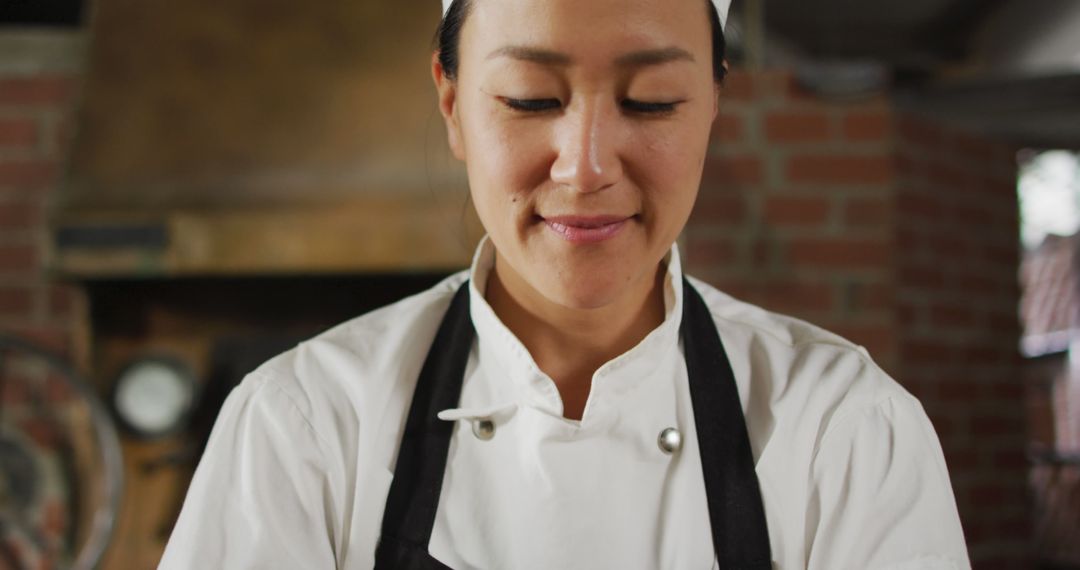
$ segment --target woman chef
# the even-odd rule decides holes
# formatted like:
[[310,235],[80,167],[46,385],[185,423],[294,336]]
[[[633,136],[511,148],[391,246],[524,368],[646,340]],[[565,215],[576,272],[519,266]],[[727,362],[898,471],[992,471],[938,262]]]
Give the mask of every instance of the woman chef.
[[682,274],[676,240],[695,202],[723,75],[723,28],[728,0],[458,0],[447,7],[432,68],[451,149],[466,165],[474,204],[487,231],[470,268],[425,292],[341,325],[257,368],[232,394],[221,413],[162,562],[162,568],[275,568],[694,569],[699,568],[950,569],[970,566],[938,438],[918,402],[877,367],[863,349],[809,324],[745,304]]

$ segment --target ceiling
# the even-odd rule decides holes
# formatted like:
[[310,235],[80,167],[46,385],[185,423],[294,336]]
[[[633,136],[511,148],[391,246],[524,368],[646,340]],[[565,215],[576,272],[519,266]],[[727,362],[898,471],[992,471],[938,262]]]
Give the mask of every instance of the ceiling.
[[856,57],[876,57],[899,65],[925,65],[963,59],[973,35],[1006,0],[817,0],[764,0],[764,12],[768,29],[800,47],[808,56],[833,58]]

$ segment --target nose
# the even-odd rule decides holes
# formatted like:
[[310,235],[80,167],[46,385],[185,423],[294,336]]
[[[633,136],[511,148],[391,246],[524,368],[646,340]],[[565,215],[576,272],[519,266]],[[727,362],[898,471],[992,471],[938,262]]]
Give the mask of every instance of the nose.
[[556,149],[557,155],[550,172],[553,181],[579,192],[587,193],[602,190],[615,184],[622,175],[622,163],[620,155],[619,115],[613,104],[602,101],[600,97],[578,99],[578,104],[568,107],[556,130]]

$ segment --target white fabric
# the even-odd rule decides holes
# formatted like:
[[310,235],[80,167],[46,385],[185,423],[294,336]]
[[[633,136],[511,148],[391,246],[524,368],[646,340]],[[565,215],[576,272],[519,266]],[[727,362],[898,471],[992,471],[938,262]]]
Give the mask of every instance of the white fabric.
[[[726,28],[727,17],[731,1],[732,0],[712,0],[713,3],[717,11],[722,29]],[[442,0],[443,13],[444,17],[447,11],[448,11],[454,0]]]
[[[564,420],[558,390],[485,302],[482,289],[493,262],[493,248],[485,239],[472,266],[471,314],[478,333],[468,363],[460,407],[440,414],[456,424],[429,553],[452,568],[612,568],[715,568],[696,434],[678,331],[682,311],[681,270],[677,248],[670,253],[665,291],[667,319],[637,346],[597,370],[582,421]],[[423,293],[345,323],[269,361],[247,377],[225,402],[160,567],[164,568],[371,568],[402,429],[419,369],[453,293],[470,274],[462,271]],[[694,280],[711,310],[737,379],[764,501],[775,569],[950,569],[970,567],[946,467],[933,429],[919,403],[871,361],[864,349],[802,321],[763,311]],[[660,452],[656,436],[667,426],[680,429],[685,443],[673,456]],[[474,436],[471,423],[479,416],[495,422],[494,437],[486,441]]]

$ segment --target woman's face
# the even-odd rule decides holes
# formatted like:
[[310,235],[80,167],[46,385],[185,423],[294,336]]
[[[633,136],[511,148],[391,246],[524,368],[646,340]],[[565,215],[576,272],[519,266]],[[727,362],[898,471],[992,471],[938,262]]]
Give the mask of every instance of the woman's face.
[[701,0],[474,0],[460,37],[459,66],[457,79],[449,82],[435,59],[434,72],[453,154],[465,161],[474,205],[497,250],[496,269],[502,279],[523,283],[547,299],[570,308],[600,308],[651,285],[659,263],[684,226],[696,196],[717,101],[712,72],[711,34],[706,3]]

